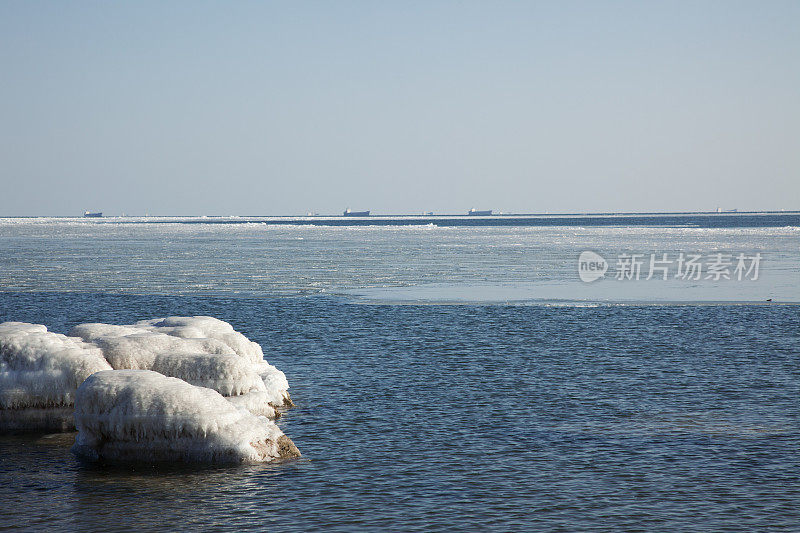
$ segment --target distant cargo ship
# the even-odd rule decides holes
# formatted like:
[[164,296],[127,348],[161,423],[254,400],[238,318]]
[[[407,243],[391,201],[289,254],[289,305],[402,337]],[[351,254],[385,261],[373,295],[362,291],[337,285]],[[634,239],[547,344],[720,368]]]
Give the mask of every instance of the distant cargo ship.
[[473,208],[466,214],[474,216],[488,216],[492,215],[492,210],[477,210]]
[[370,212],[371,211],[353,211],[349,208],[348,208],[344,211],[343,216],[364,217],[369,216]]
[[85,211],[83,215],[84,217],[88,217],[97,218],[102,217],[102,212],[93,212]]

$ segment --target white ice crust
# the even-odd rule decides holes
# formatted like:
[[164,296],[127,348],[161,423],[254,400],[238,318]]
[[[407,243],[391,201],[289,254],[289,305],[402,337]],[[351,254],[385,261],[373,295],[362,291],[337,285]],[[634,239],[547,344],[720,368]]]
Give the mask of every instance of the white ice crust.
[[241,357],[246,359],[255,365],[255,369],[261,377],[265,385],[270,404],[281,405],[288,396],[287,392],[289,385],[284,373],[266,361],[261,347],[258,343],[251,341],[244,335],[236,330],[228,323],[210,316],[199,316],[187,317],[171,316],[171,317],[151,319],[137,322],[132,326],[185,339],[212,339],[223,343]]
[[75,389],[88,377],[95,372],[112,369],[99,348],[80,339],[50,332],[42,325],[14,322],[0,323],[0,409],[7,410],[11,409],[22,410],[60,408],[73,406]]
[[180,317],[173,316],[171,317],[161,318],[139,321],[133,326],[135,327],[166,334],[184,339],[197,339],[204,338],[217,340],[225,344],[235,353],[253,363],[259,363],[265,358],[261,346],[257,343],[251,341],[244,335],[238,332],[228,323],[213,317],[207,316]]
[[153,370],[168,376],[180,378],[192,384],[211,388],[230,398],[248,396],[231,400],[257,414],[274,415],[274,410],[269,406],[281,406],[288,398],[288,383],[284,374],[264,360],[262,348],[237,331],[228,323],[209,316],[155,318],[126,326],[91,323],[75,326],[69,333],[101,347],[106,358],[114,369],[134,369]]
[[294,455],[289,449],[297,450],[272,421],[236,407],[217,392],[148,370],[116,370],[99,372],[86,379],[76,392],[75,419],[79,432],[73,449],[77,454],[94,459],[154,461],[168,461],[179,460],[193,462],[248,463],[263,462]]
[[[156,427],[173,427],[189,419],[193,438],[207,429],[200,420],[210,412],[203,402],[210,401],[210,405],[226,402],[224,408],[216,408],[209,424],[221,424],[221,416],[252,422],[254,416],[276,418],[276,408],[288,403],[288,383],[284,374],[264,360],[261,347],[233,329],[232,325],[211,317],[171,317],[144,321],[128,326],[92,323],[75,326],[68,336],[51,332],[43,325],[14,322],[0,323],[0,431],[69,431],[75,428],[73,413],[76,391],[87,379],[99,372],[125,371],[116,378],[108,375],[96,382],[92,392],[99,400],[104,396],[97,391],[112,388],[121,394],[139,398],[135,404],[149,412],[155,409]],[[106,426],[92,426],[91,417],[103,413],[105,422],[121,413],[119,409],[106,409],[90,402],[84,405],[86,435],[101,434]],[[116,441],[121,455],[128,441],[117,434]],[[144,371],[143,377],[130,378],[128,371]],[[159,382],[154,376],[171,376],[171,381]],[[181,391],[188,393],[183,404],[177,401]],[[174,420],[171,405],[182,415]],[[175,387],[175,392],[167,392],[165,383]],[[234,457],[246,457],[238,447]],[[152,400],[146,399],[149,393],[155,394]],[[263,453],[265,443],[257,447]],[[200,444],[186,448],[193,450]]]

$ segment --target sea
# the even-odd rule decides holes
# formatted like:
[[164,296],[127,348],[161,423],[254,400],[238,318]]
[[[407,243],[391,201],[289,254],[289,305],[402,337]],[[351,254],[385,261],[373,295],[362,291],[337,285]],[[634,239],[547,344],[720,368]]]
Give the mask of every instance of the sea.
[[105,217],[96,219],[41,217],[0,219],[0,320],[41,323],[62,334],[80,322],[126,323],[169,315],[211,315],[226,321],[263,347],[267,360],[286,373],[295,405],[277,423],[304,454],[298,461],[253,466],[99,465],[81,461],[69,451],[71,435],[0,435],[0,530],[31,531],[600,531],[800,531],[800,212],[493,216],[299,217]]

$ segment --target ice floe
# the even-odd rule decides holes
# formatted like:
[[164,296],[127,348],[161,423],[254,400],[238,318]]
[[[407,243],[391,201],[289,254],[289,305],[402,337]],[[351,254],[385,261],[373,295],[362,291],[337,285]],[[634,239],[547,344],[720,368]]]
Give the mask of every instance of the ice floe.
[[79,432],[73,449],[76,454],[92,459],[109,460],[212,462],[217,463],[255,463],[300,456],[299,451],[272,421],[236,407],[216,391],[192,385],[182,380],[146,370],[113,370],[95,373],[83,382],[77,391],[75,405],[75,420]]

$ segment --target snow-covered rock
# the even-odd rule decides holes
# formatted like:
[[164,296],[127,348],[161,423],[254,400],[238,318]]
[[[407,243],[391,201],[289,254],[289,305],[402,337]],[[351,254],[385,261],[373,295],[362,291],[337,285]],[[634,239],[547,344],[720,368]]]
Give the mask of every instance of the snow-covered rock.
[[79,432],[73,449],[77,454],[91,459],[112,460],[211,462],[216,463],[255,463],[300,456],[299,451],[272,421],[238,408],[214,390],[195,386],[178,379],[147,370],[115,370],[99,372],[86,379],[77,391],[75,406],[75,420]]
[[65,431],[73,428],[72,409],[76,389],[87,377],[96,372],[111,369],[99,347],[76,338],[50,332],[42,325],[14,322],[0,323],[0,430],[24,430]]

